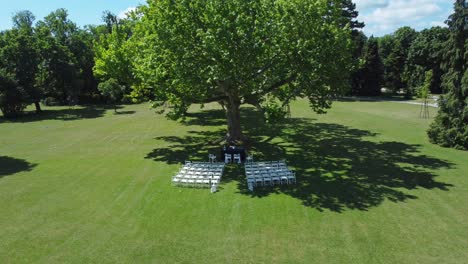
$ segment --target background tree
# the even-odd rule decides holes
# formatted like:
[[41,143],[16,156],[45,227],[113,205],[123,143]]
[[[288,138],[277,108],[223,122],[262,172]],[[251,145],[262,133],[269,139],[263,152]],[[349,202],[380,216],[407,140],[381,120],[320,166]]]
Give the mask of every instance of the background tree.
[[437,27],[432,27],[432,28],[421,31],[416,38],[409,49],[404,75],[408,85],[408,88],[412,90],[416,90],[423,85],[425,78],[425,73],[430,70],[434,74],[430,83],[430,92],[439,94],[442,93],[441,85],[441,81],[443,73],[441,67],[444,51],[445,44],[448,39],[449,31],[447,28]]
[[383,76],[383,65],[379,54],[378,41],[374,37],[370,37],[366,44],[364,49],[362,58],[364,63],[360,72],[361,80],[359,84],[360,86],[357,92],[358,95],[362,95],[373,96],[381,94],[381,87]]
[[429,97],[430,93],[430,89],[433,79],[433,74],[432,70],[430,70],[425,73],[425,79],[423,85],[420,87],[419,88],[417,93],[418,97],[424,100],[427,100]]
[[112,79],[99,83],[98,88],[102,95],[106,97],[110,103],[112,103],[114,107],[114,112],[117,113],[117,105],[122,99],[124,94],[125,88],[125,87],[119,84],[117,80],[111,78]]
[[406,95],[410,96],[410,92],[407,88],[407,81],[404,77],[404,71],[406,63],[408,56],[409,49],[417,35],[416,31],[409,27],[402,27],[395,32],[392,37],[392,42],[389,37],[385,41],[390,42],[384,44],[384,48],[389,48],[388,45],[392,45],[390,51],[387,55],[388,50],[382,51],[385,56],[383,61],[385,68],[384,79],[386,87],[396,91],[403,89]]
[[341,0],[342,16],[342,20],[341,24],[344,28],[346,26],[352,29],[351,35],[352,41],[352,60],[353,62],[351,70],[350,79],[350,84],[351,88],[349,93],[355,95],[359,94],[359,90],[361,89],[362,75],[362,69],[364,62],[362,59],[364,49],[367,39],[365,35],[360,29],[364,28],[365,24],[357,20],[359,13],[356,9],[356,5],[350,0]]
[[428,101],[430,94],[430,89],[433,78],[433,74],[432,70],[430,70],[425,73],[425,80],[423,85],[417,90],[417,94],[420,99],[422,99],[422,102],[420,114],[420,118],[429,118],[429,110]]
[[135,83],[135,79],[133,75],[133,55],[131,44],[128,40],[132,35],[133,25],[131,21],[124,19],[119,19],[113,14],[107,11],[103,16],[103,20],[106,24],[107,33],[101,34],[94,43],[95,65],[93,69],[95,75],[99,80],[106,81],[110,79],[113,79],[126,88],[126,94],[130,93],[130,86]]
[[457,0],[454,5],[455,11],[446,22],[449,26],[450,34],[446,47],[444,62],[442,66],[446,71],[443,77],[443,87],[445,94],[439,99],[439,110],[437,115],[428,132],[429,137],[432,142],[443,146],[452,147],[460,149],[468,149],[468,109],[467,105],[468,101],[468,42],[467,38],[468,34],[468,25],[467,27],[468,16],[467,5],[464,0]]
[[93,36],[91,32],[84,30],[78,28],[75,23],[68,19],[68,12],[64,9],[59,9],[51,13],[38,23],[37,28],[41,55],[40,72],[38,80],[38,84],[42,86],[45,91],[47,97],[56,98],[60,104],[64,104],[78,101],[79,96],[86,93],[91,94],[95,91],[97,91],[96,82],[92,73],[92,68],[94,67]]
[[34,15],[28,11],[20,11],[14,15],[12,19],[14,25],[13,29],[4,32],[4,45],[1,46],[0,67],[13,76],[18,85],[23,88],[27,95],[27,103],[34,103],[36,107],[36,111],[40,113],[41,109],[39,103],[42,98],[42,92],[35,84],[35,80],[38,68],[38,53],[36,43],[36,37],[33,27],[33,23],[35,19]]
[[[341,25],[344,26],[349,26],[352,30],[353,28],[353,35],[357,35],[358,32],[361,32],[357,29],[361,29],[365,27],[365,23],[358,21],[357,18],[359,16],[359,12],[356,9],[356,4],[351,0],[341,0],[340,3],[342,11],[342,20]],[[335,2],[330,2],[333,3]]]
[[12,75],[7,73],[5,70],[0,69],[0,109],[5,117],[9,118],[18,116],[25,109],[28,104],[28,96],[26,92],[23,88],[18,85],[18,83]]
[[308,98],[313,110],[320,112],[329,107],[333,97],[343,93],[348,82],[348,75],[350,64],[350,29],[341,27],[342,15],[341,2],[335,0],[331,6],[328,1],[291,1],[241,0],[225,1],[217,0],[208,2],[182,0],[177,2],[167,0],[148,1],[148,6],[142,8],[143,15],[132,40],[140,42],[136,59],[136,73],[141,82],[150,87],[154,87],[154,95],[159,102],[169,101],[172,106],[169,116],[173,118],[182,117],[192,103],[219,102],[226,110],[228,130],[227,140],[245,140],[241,129],[240,108],[241,104],[250,104],[265,112],[273,105],[286,105],[297,96]]

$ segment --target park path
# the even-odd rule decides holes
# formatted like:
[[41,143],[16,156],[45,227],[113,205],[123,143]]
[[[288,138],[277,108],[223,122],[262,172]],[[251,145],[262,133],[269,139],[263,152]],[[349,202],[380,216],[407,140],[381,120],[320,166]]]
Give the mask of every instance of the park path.
[[[391,101],[389,102],[403,103],[408,104],[419,105],[423,105],[423,103],[422,102],[406,101]],[[438,103],[428,103],[427,105],[431,107],[438,108]]]
[[[386,102],[390,102],[407,104],[418,105],[423,105],[423,103],[422,102],[407,100],[397,100],[389,98],[377,97],[372,97],[358,96],[354,97],[346,96],[342,98],[348,100],[362,101],[366,101],[379,102],[379,101]],[[438,108],[438,103],[436,102],[432,103],[428,103],[428,106],[436,108]],[[431,99],[435,99],[436,101],[436,97]]]

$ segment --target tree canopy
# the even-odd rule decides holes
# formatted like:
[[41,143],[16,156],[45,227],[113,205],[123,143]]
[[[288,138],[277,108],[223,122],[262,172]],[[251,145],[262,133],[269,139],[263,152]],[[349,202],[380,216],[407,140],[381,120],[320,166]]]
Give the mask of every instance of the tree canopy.
[[468,18],[468,7],[463,0],[457,0],[454,5],[454,12],[449,18],[446,23],[449,25],[450,35],[446,46],[444,62],[441,66],[447,71],[443,76],[443,88],[446,93],[439,99],[439,111],[428,132],[429,137],[432,142],[449,147],[453,147],[461,149],[468,149],[468,38],[468,28],[467,24]]
[[430,91],[434,93],[442,93],[441,84],[441,80],[443,73],[441,66],[444,53],[444,48],[448,39],[449,32],[448,28],[436,27],[420,31],[408,51],[408,57],[406,62],[404,75],[409,88],[416,91],[425,81],[425,73],[428,71],[432,71],[433,75],[430,81]]
[[266,113],[281,106],[286,105],[297,97],[305,97],[309,99],[312,109],[320,113],[330,106],[332,98],[343,93],[347,84],[350,61],[350,27],[343,25],[341,1],[299,1],[235,0],[226,2],[221,0],[201,1],[180,0],[182,1],[159,0],[148,1],[148,5],[141,8],[142,15],[132,39],[136,42],[137,49],[135,69],[139,81],[147,87],[152,87],[151,91],[159,105],[167,101],[172,106],[168,115],[173,118],[183,117],[190,105],[196,103],[219,102],[226,110],[229,140],[240,140],[244,138],[241,130],[240,111],[240,104],[251,104]]

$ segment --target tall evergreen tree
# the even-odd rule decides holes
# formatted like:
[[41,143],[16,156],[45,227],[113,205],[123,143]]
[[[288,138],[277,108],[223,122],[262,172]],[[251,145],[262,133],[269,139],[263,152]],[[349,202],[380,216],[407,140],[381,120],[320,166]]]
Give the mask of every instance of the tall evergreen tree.
[[381,91],[381,87],[383,75],[383,65],[381,59],[379,55],[378,42],[374,37],[370,37],[365,46],[363,56],[364,66],[362,70],[361,69],[362,75],[361,88],[358,93],[360,95],[369,95],[371,96],[380,95]]
[[364,28],[365,24],[362,22],[356,20],[359,14],[359,13],[356,9],[356,4],[351,0],[341,0],[342,14],[343,20],[342,24],[343,26],[347,24],[352,28],[354,32],[358,31],[355,29],[359,29]]
[[351,70],[350,79],[350,83],[351,89],[349,92],[352,94],[359,94],[358,90],[362,89],[361,88],[362,74],[362,68],[363,66],[361,58],[367,39],[367,38],[363,32],[359,30],[365,27],[365,24],[362,22],[357,20],[359,13],[356,9],[356,4],[351,0],[341,0],[342,18],[341,26],[348,26],[352,29],[351,33],[352,47],[352,54],[353,66]]
[[364,54],[364,50],[367,42],[367,38],[365,34],[361,31],[357,31],[356,34],[352,33],[352,40],[353,44],[352,51],[353,67],[351,70],[350,80],[351,84],[351,90],[348,92],[352,95],[359,95],[362,88],[363,75],[363,71],[365,66],[365,61],[363,58]]
[[455,11],[446,22],[449,26],[450,36],[446,46],[447,47],[445,61],[442,66],[447,72],[443,77],[443,89],[446,94],[441,97],[439,104],[439,112],[428,132],[429,137],[432,142],[443,146],[461,149],[468,149],[468,109],[467,105],[468,101],[468,42],[467,38],[468,32],[468,8],[465,0],[457,0],[454,5]]

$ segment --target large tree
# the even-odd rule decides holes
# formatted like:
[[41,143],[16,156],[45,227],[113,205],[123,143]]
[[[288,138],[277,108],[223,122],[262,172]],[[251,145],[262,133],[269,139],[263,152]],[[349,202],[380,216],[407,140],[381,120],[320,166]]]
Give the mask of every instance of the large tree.
[[446,22],[449,26],[450,34],[448,42],[446,43],[445,58],[442,66],[446,71],[443,77],[443,87],[445,94],[439,99],[439,111],[428,132],[429,137],[432,142],[445,146],[468,150],[468,37],[468,6],[465,0],[457,0],[455,3],[455,11]]
[[183,116],[191,104],[200,103],[218,102],[225,108],[228,128],[227,139],[232,141],[244,139],[241,127],[240,108],[241,104],[250,104],[265,112],[274,111],[298,97],[305,97],[309,99],[312,109],[320,113],[330,107],[332,98],[343,93],[346,87],[350,65],[350,28],[342,25],[342,1],[314,0],[234,0],[230,1],[214,0],[182,0],[178,1],[164,0],[148,1],[148,6],[141,8],[142,16],[132,40],[139,43],[135,57],[136,75],[142,85],[153,87],[152,91],[157,101],[171,103],[170,117],[178,118]]
[[18,83],[13,76],[2,69],[0,69],[0,109],[5,117],[9,118],[13,117],[17,117],[25,109],[28,104],[28,96],[26,92]]
[[132,62],[133,58],[132,54],[132,50],[129,46],[132,44],[128,40],[132,34],[133,26],[132,20],[124,19],[120,19],[115,15],[107,11],[106,10],[102,18],[106,25],[107,31],[99,36],[97,40],[94,42],[95,64],[93,71],[95,76],[102,82],[112,83],[116,81],[127,89],[134,83]]
[[364,95],[371,96],[380,95],[383,75],[383,65],[381,59],[379,55],[378,42],[375,38],[371,36],[367,42],[364,48],[362,59],[363,61],[363,65],[359,72],[361,77],[359,89],[355,92],[359,95]]
[[[407,87],[407,83],[404,77],[404,71],[408,55],[409,50],[414,40],[417,36],[417,32],[413,29],[409,27],[402,27],[397,30],[392,36],[391,49],[388,55],[386,50],[381,53],[387,56],[383,58],[383,62],[385,66],[385,76],[384,74],[385,85],[392,90],[397,91],[400,89],[404,89],[407,95],[409,95]],[[388,49],[387,43],[383,43],[383,49]],[[387,38],[386,41],[390,41]]]
[[34,15],[29,11],[20,11],[15,14],[12,19],[13,23],[13,29],[6,31],[3,36],[4,40],[4,44],[0,48],[0,68],[2,68],[11,75],[27,95],[27,103],[34,103],[36,107],[36,111],[40,112],[41,110],[39,102],[42,98],[42,91],[34,84],[38,69],[38,52],[36,44],[36,37],[33,26],[33,23],[35,19]]
[[39,77],[37,81],[39,86],[43,87],[47,97],[53,97],[60,103],[67,103],[76,102],[79,96],[85,92],[92,93],[93,90],[97,92],[97,86],[93,76],[92,68],[94,67],[93,39],[93,35],[89,32],[78,28],[75,23],[68,18],[68,12],[64,9],[57,9],[45,17],[43,21],[38,22],[36,29],[38,38],[38,44],[40,52]]
[[413,91],[415,91],[425,83],[426,71],[432,71],[433,74],[430,83],[430,92],[439,94],[442,92],[441,87],[441,82],[443,71],[441,68],[444,52],[444,48],[449,35],[449,31],[447,28],[437,27],[432,27],[432,28],[421,31],[412,44],[408,52],[408,56],[405,68],[404,79],[406,80],[409,87]]
[[356,20],[359,15],[359,13],[356,9],[356,4],[351,0],[341,0],[342,16],[342,26],[343,26],[347,25],[353,29],[353,34],[357,34],[359,31],[356,29],[361,29],[365,26],[364,22],[361,22]]

